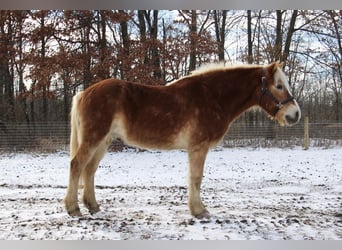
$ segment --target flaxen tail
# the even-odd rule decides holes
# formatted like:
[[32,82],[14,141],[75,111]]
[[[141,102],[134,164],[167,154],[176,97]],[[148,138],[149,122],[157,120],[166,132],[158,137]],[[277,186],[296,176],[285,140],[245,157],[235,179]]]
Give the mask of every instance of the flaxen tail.
[[70,144],[70,160],[72,160],[76,154],[77,151],[80,143],[80,139],[81,134],[80,127],[80,119],[78,111],[78,105],[82,92],[80,92],[74,96],[72,101],[71,116],[71,125]]
[[[79,100],[82,94],[82,92],[80,92],[73,97],[72,102],[72,106],[70,116],[71,114],[71,123],[70,144],[70,161],[74,158],[81,142],[81,125],[78,108]],[[81,177],[79,181],[79,188],[83,188],[83,178]]]

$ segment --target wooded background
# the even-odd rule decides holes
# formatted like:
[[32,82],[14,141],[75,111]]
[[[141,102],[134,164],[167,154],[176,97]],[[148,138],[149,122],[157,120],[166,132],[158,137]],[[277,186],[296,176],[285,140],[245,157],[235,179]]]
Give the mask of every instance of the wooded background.
[[[342,10],[336,10],[207,10],[203,11],[195,10],[82,10],[72,11],[47,10],[9,11],[0,10],[0,125],[4,127],[9,123],[21,123],[32,124],[68,121],[72,96],[77,92],[102,79],[113,77],[138,82],[142,84],[164,84],[188,74],[192,70],[205,63],[213,62],[266,64],[278,60],[286,62],[285,71],[293,92],[305,115],[309,116],[310,122],[341,122],[342,116],[341,96],[342,82]],[[268,119],[259,112],[253,111],[240,118],[241,122],[257,124],[263,123]]]

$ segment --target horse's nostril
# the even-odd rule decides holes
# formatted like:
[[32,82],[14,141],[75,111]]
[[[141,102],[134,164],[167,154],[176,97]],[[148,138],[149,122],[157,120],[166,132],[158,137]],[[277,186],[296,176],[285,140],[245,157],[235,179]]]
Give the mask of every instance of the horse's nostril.
[[295,116],[287,115],[285,117],[286,121],[290,124],[296,124],[294,123],[298,122],[299,117],[299,113],[297,110],[294,115]]
[[299,117],[299,112],[297,111],[296,110],[295,117],[297,121]]

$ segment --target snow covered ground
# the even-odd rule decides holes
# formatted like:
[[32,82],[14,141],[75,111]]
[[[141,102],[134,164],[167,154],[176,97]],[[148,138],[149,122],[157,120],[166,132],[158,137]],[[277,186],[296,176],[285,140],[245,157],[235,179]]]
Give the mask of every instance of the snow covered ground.
[[151,151],[140,152],[130,151],[115,153],[108,153],[102,161],[96,175],[96,192],[98,201],[101,205],[101,212],[91,216],[81,203],[82,218],[72,218],[66,214],[62,201],[66,191],[69,169],[69,158],[66,152],[51,154],[0,154],[0,239],[342,239],[342,147],[328,149],[314,148],[305,151],[300,148],[290,149],[270,148],[266,149],[238,148],[233,149],[219,148],[210,152],[207,158],[202,188],[202,197],[213,218],[209,220],[199,220],[191,218],[187,205],[187,154],[181,151],[169,151],[165,152]]

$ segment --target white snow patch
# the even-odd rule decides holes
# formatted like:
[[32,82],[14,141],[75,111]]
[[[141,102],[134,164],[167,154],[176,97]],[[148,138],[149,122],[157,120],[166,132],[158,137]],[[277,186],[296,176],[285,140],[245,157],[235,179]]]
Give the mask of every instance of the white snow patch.
[[196,220],[190,216],[187,205],[187,154],[183,151],[147,151],[143,152],[131,151],[107,154],[101,162],[95,178],[97,199],[101,206],[101,210],[98,214],[90,215],[81,203],[82,218],[71,218],[66,214],[62,201],[66,192],[69,170],[69,155],[65,152],[50,154],[0,154],[0,239],[342,239],[342,152],[340,147],[327,149],[313,148],[305,151],[299,148],[291,149],[270,148],[266,149],[239,148],[233,149],[218,148],[208,153],[202,186],[202,198],[212,215],[211,221]]

